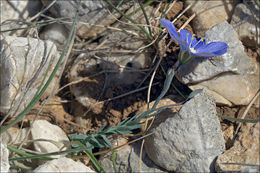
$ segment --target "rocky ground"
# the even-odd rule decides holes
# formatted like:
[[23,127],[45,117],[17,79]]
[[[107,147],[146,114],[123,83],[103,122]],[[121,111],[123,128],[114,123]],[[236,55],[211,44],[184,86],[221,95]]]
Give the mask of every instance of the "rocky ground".
[[[125,145],[117,150],[115,164],[118,172],[137,172],[141,170],[147,172],[215,172],[230,171],[253,172],[260,171],[259,149],[259,53],[259,4],[255,1],[220,1],[174,1],[167,5],[165,18],[172,21],[177,29],[183,28],[197,36],[205,36],[207,42],[218,41],[226,42],[229,48],[226,54],[209,59],[197,58],[182,67],[175,76],[171,86],[166,95],[159,103],[158,107],[167,107],[152,119],[142,120],[142,128],[126,135],[114,135],[108,138],[114,146]],[[180,47],[174,42],[166,49],[171,37],[162,37],[159,31],[159,20],[164,8],[164,1],[155,1],[146,6],[146,1],[142,1],[150,26],[148,27],[146,19],[138,3],[133,1],[124,2],[120,4],[116,1],[111,1],[122,11],[150,32],[153,37],[150,41],[143,32],[104,1],[83,1],[79,9],[79,20],[73,43],[68,51],[68,56],[64,58],[52,81],[45,92],[23,119],[1,134],[1,171],[22,172],[27,169],[37,172],[99,172],[87,157],[71,158],[60,155],[51,156],[53,161],[30,159],[19,161],[11,161],[19,156],[9,149],[11,145],[28,153],[39,154],[61,151],[71,148],[69,134],[86,134],[95,133],[102,127],[109,128],[136,114],[147,110],[148,99],[150,108],[163,89],[166,71],[176,63]],[[78,4],[74,1],[27,1],[5,1],[1,2],[1,29],[0,94],[1,98],[0,111],[1,129],[12,122],[27,106],[42,86],[42,81],[47,81],[55,67],[65,46]],[[96,147],[93,152],[104,152],[96,157],[106,172],[114,172],[112,152]],[[192,91],[203,87],[203,91],[183,104],[180,104]],[[252,123],[241,123],[233,119],[219,118],[220,115],[239,119],[258,120]],[[133,143],[126,144],[145,135],[149,135]],[[15,28],[26,28],[24,29],[6,31]],[[165,55],[160,57],[166,48]],[[47,23],[45,26],[35,26]],[[152,86],[148,85],[153,80]]]

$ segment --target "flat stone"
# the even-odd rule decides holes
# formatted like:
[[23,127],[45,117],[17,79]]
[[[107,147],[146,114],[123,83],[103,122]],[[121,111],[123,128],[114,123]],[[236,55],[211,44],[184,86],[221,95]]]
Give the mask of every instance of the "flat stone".
[[69,158],[61,157],[62,158],[52,160],[47,162],[42,165],[41,165],[34,170],[32,171],[36,173],[47,172],[83,172],[87,173],[89,172],[93,173],[96,172],[92,170],[88,167],[83,164],[84,163],[73,161],[73,160]]
[[238,4],[235,8],[234,13],[232,16],[231,22],[230,23],[234,28],[238,34],[240,39],[243,43],[245,45],[251,47],[255,47],[260,44],[260,37],[258,33],[259,33],[259,25],[256,25],[260,23],[259,15],[260,11],[258,6],[255,4],[253,7],[255,7],[256,8],[252,8],[252,6],[249,5],[245,5],[248,3],[254,3],[254,1],[250,1],[252,2],[247,2]]
[[203,92],[198,94],[183,105],[179,112],[175,113],[175,109],[167,108],[156,116],[152,129],[147,133],[153,133],[152,135],[147,137],[145,141],[145,149],[150,159],[157,165],[169,171],[184,172],[205,172],[214,171],[214,161],[218,155],[225,151],[225,144],[220,125],[220,123],[216,115],[216,106],[213,98],[209,95]]
[[6,144],[3,144],[0,140],[0,168],[1,172],[8,172],[10,167],[9,162],[9,158],[8,160],[9,154],[9,150],[7,148]]
[[228,73],[213,78],[210,80],[205,81],[200,83],[196,85],[190,85],[190,88],[194,89],[203,88],[208,88],[209,93],[213,94],[214,98],[215,98],[218,105],[226,105],[230,106],[235,105],[248,105],[258,91],[259,87],[259,75],[255,74],[238,75],[230,73],[228,75]]
[[205,86],[200,83],[201,84],[193,85],[189,85],[189,88],[193,90],[200,89],[202,89],[209,94],[213,96],[216,102],[216,104],[221,105],[225,105],[230,106],[234,105],[228,100],[221,95],[216,92],[209,89]]
[[[235,140],[234,145],[233,147],[226,151],[221,155],[218,158],[216,162],[216,171],[221,172],[238,171],[245,172],[249,172],[249,170],[256,170],[256,172],[260,172],[260,157],[258,153],[260,152],[259,149],[260,143],[259,145],[260,135],[260,123],[247,123],[247,124],[241,127],[241,131],[238,135],[238,139]],[[226,163],[239,163],[236,165],[237,164],[223,164]],[[250,164],[247,166],[243,165],[237,165],[240,164]],[[257,166],[249,166],[250,165],[259,165]]]
[[[58,52],[54,43],[49,41],[43,41],[38,39],[30,38],[19,37],[5,36],[0,41],[1,53],[0,62],[1,60],[0,75],[0,93],[1,97],[0,104],[0,112],[4,114],[8,113],[14,116],[21,112],[28,104],[32,99],[36,93],[46,74],[45,83],[53,70],[60,56]],[[53,90],[55,85],[58,80],[58,75],[60,72],[59,70],[44,94],[46,98]]]
[[[45,153],[56,152],[67,149],[66,144],[69,143],[69,140],[66,134],[61,128],[57,126],[52,124],[45,120],[36,120],[32,125],[31,133],[32,137],[32,140],[42,139],[47,140],[51,140],[49,141],[35,141],[33,144],[36,151],[43,153]],[[61,155],[54,155],[56,156],[52,156],[55,158],[61,157]],[[64,146],[65,144],[65,148]]]

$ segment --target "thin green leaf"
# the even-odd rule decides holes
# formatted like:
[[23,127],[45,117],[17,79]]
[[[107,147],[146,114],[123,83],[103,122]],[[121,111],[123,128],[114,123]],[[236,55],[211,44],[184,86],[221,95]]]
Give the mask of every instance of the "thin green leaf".
[[87,150],[85,150],[86,153],[94,165],[98,172],[103,173],[105,173],[104,169],[103,169],[93,154],[93,153]]
[[[16,148],[10,145],[7,145],[7,148],[11,151],[15,152],[17,154],[27,157],[36,156],[36,155],[24,152],[25,151]],[[41,160],[52,160],[52,158],[40,157],[42,158],[38,158]]]
[[82,140],[86,139],[87,135],[83,134],[78,134],[80,135],[74,134],[70,134],[68,135],[71,140]]
[[113,148],[113,144],[109,141],[105,135],[100,135],[109,146],[109,147]]
[[[85,150],[85,148],[77,148],[75,149],[71,149],[63,151],[55,152],[54,152],[43,154],[36,155],[23,157],[14,158],[10,158],[9,161],[23,160],[30,159],[41,159],[45,157],[53,156],[54,155],[58,155],[70,153],[77,152],[81,152]],[[53,158],[48,158],[51,159],[55,159]]]

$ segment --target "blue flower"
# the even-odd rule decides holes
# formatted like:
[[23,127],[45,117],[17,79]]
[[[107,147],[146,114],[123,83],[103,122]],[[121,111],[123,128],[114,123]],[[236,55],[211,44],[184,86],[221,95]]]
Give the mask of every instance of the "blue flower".
[[205,43],[205,39],[204,38],[200,38],[196,39],[193,35],[186,30],[182,29],[180,31],[180,37],[176,30],[173,24],[168,20],[164,19],[160,19],[160,23],[166,28],[170,35],[173,39],[174,40],[180,44],[181,50],[182,53],[187,52],[184,54],[188,54],[188,56],[196,56],[208,58],[221,55],[227,52],[228,46],[225,42],[212,42],[208,44]]

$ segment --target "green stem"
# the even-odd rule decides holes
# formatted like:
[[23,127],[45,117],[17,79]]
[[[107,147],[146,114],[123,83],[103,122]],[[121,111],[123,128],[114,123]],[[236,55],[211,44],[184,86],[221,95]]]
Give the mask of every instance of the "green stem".
[[146,13],[143,5],[140,1],[141,0],[138,0],[138,2],[143,13],[147,24],[148,26],[149,33],[151,36],[152,33],[149,21],[148,17]]

